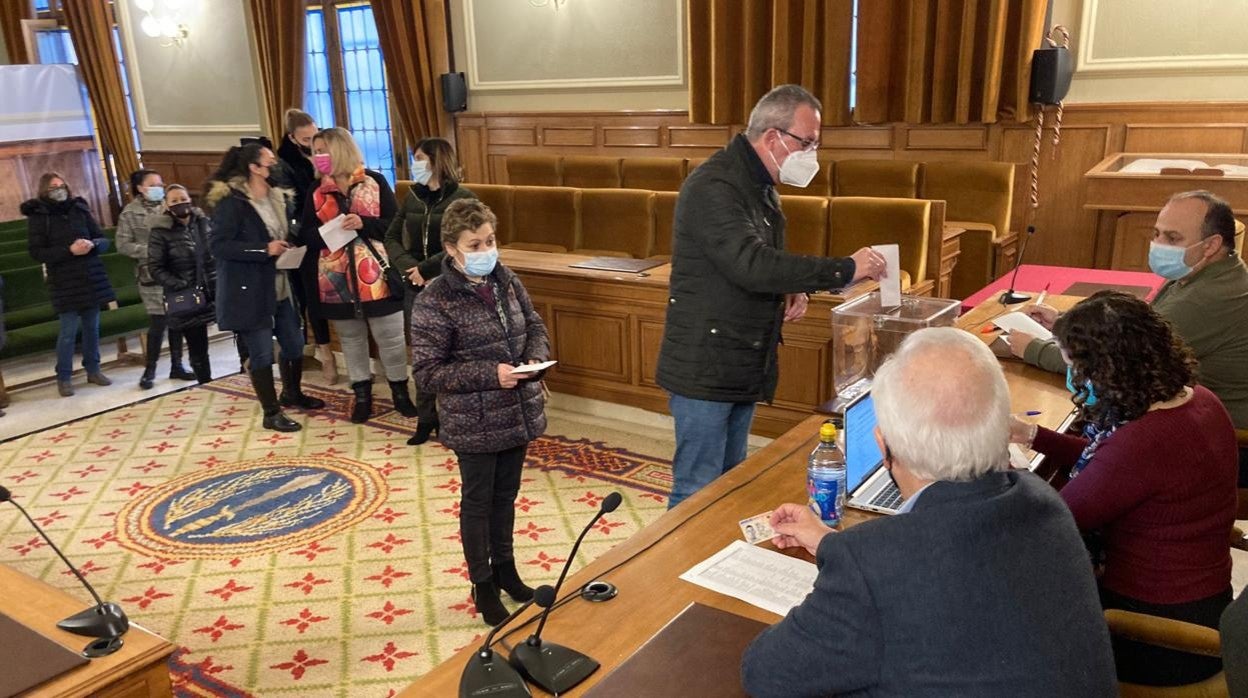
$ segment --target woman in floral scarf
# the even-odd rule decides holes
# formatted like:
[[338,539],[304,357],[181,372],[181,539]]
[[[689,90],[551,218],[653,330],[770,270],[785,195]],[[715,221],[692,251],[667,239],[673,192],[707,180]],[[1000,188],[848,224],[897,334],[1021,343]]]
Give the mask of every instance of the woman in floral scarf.
[[[328,319],[339,337],[355,397],[350,420],[360,424],[370,417],[372,405],[372,381],[368,340],[371,331],[392,392],[395,408],[405,417],[417,416],[408,391],[407,356],[403,317],[403,288],[392,288],[386,273],[388,262],[384,245],[384,235],[398,208],[392,189],[381,174],[364,168],[362,153],[347,129],[332,128],[321,131],[313,140],[313,164],[322,179],[308,195],[297,243],[308,247],[301,268],[310,317]],[[322,236],[321,230],[325,225],[339,226],[356,235],[341,247]]]

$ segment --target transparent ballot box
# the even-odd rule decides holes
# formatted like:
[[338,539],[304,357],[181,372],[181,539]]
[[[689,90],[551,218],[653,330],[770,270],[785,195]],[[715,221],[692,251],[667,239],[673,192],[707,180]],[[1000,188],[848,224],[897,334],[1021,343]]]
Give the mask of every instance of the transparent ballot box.
[[851,400],[868,387],[871,379],[882,362],[897,349],[908,334],[925,327],[946,327],[954,325],[960,310],[960,302],[956,300],[903,295],[899,306],[892,308],[881,308],[879,292],[872,292],[833,309],[831,318],[833,334],[833,370],[834,390],[839,399]]

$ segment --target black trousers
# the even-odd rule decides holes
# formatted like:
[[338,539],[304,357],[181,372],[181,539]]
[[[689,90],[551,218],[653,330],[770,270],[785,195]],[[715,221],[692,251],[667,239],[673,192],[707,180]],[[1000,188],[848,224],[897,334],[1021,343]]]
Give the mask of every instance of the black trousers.
[[206,365],[210,363],[208,344],[207,324],[200,325],[183,328],[181,332],[186,341],[190,362],[192,367],[198,364]]
[[527,448],[526,444],[521,446],[495,453],[456,453],[462,482],[460,520],[460,534],[470,579],[474,584],[490,580],[493,574],[489,565],[514,560],[513,543],[515,508]]
[[[1214,675],[1223,668],[1220,658],[1198,656],[1124,639],[1112,637],[1113,649],[1119,681],[1156,686],[1174,686],[1197,682]],[[1183,621],[1217,629],[1222,612],[1234,597],[1229,585],[1225,591],[1205,599],[1179,604],[1151,604],[1101,588],[1100,595],[1103,608],[1118,609]]]
[[[149,315],[149,330],[147,334],[147,345],[145,349],[145,362],[147,366],[154,367],[157,363],[167,326],[167,317],[163,315]],[[183,344],[183,335],[181,331],[170,328],[168,330],[171,362],[180,364]]]

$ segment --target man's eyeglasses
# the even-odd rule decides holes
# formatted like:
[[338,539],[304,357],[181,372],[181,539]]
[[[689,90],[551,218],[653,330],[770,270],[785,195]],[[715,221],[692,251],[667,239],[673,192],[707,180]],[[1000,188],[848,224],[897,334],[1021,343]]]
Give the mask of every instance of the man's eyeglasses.
[[788,136],[796,141],[801,147],[803,151],[812,149],[817,147],[820,142],[818,138],[802,138],[782,128],[776,128],[776,130],[783,134]]

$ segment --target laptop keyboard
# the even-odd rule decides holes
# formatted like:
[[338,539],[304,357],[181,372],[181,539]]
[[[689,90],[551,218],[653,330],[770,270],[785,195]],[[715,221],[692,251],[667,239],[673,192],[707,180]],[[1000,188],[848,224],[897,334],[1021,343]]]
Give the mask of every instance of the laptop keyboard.
[[872,498],[870,505],[888,509],[896,509],[902,503],[902,497],[898,488],[895,483],[891,483]]

